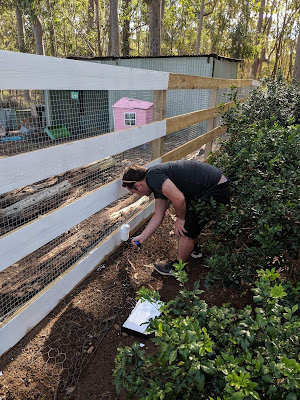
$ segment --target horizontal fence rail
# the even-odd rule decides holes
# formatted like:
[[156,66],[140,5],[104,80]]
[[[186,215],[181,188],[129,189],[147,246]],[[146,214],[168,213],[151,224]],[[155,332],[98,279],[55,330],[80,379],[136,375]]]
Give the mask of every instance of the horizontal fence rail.
[[238,87],[259,86],[259,82],[255,80],[247,79],[231,79],[213,78],[194,76],[179,74],[170,73],[169,78],[168,89],[219,89],[231,87]]
[[[0,274],[5,278],[10,271],[28,266],[27,259],[52,243],[55,248],[62,246],[65,234],[80,238],[87,233],[80,234],[81,224],[92,218],[96,226],[99,213],[123,199],[127,192],[121,185],[120,176],[124,167],[133,159],[148,166],[185,157],[205,145],[209,149],[213,140],[226,132],[226,127],[214,126],[221,113],[233,106],[235,102],[224,102],[218,107],[218,90],[231,87],[246,88],[258,86],[259,82],[247,80],[210,78],[136,69],[10,52],[0,51],[0,90],[7,90],[86,90],[153,90],[153,123],[108,133],[103,132],[93,137],[85,137],[80,140],[68,140],[62,144],[58,141],[48,142],[46,148],[36,148],[33,141],[32,149],[0,158],[0,196],[19,200],[10,202],[2,209],[0,201],[0,221],[11,221],[12,227],[0,236],[0,251],[1,255]],[[132,234],[154,213],[154,203],[150,202],[134,215],[135,203],[129,213],[112,223],[112,228],[103,228],[103,233],[88,246],[87,250],[48,281],[23,304],[12,306],[12,311],[0,324],[0,355],[5,352],[16,343],[43,318],[75,287],[121,244],[120,225],[125,222],[130,224]],[[175,89],[210,90],[209,108],[166,118],[166,91]],[[48,205],[27,219],[18,217],[21,208],[30,214],[35,203]],[[70,192],[71,199],[55,201],[58,192]],[[96,171],[101,178],[97,186],[89,182],[96,178]],[[34,114],[32,104],[26,112]],[[207,121],[206,132],[200,123]],[[240,103],[245,100],[244,92],[241,93]],[[32,258],[43,259],[42,253]],[[77,111],[82,112],[82,102]],[[40,187],[47,189],[35,192]],[[65,106],[64,113],[70,112]],[[53,258],[56,251],[51,250]]]
[[143,89],[158,90],[167,89],[169,74],[165,72],[150,71],[133,69],[133,68],[118,67],[82,61],[72,60],[5,51],[0,51],[0,89],[36,90],[72,90],[75,88],[79,90],[130,90],[134,89],[138,90]]
[[72,60],[27,54],[0,50],[0,89],[33,90],[33,89],[44,90],[54,89],[61,90],[72,90],[75,88],[85,90],[144,90],[148,89],[152,90],[193,89],[216,89],[229,88],[233,86],[239,87],[258,86],[259,82],[254,80],[210,78],[171,73],[159,71],[154,71],[92,63],[92,62]]
[[100,155],[103,159],[110,156],[127,150],[164,136],[166,133],[166,121],[159,121],[140,127],[132,128],[129,130],[114,132],[96,137],[73,142],[10,157],[0,159],[0,194],[41,180],[98,160]]

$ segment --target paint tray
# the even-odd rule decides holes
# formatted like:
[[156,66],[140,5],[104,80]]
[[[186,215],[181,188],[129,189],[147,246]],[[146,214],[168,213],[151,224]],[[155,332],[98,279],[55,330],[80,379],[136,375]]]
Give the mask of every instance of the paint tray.
[[45,133],[53,140],[68,137],[70,137],[70,133],[64,125],[58,125],[56,126],[50,126],[45,128]]
[[150,318],[154,319],[155,317],[160,315],[159,307],[164,303],[160,302],[151,303],[147,300],[143,301],[139,300],[129,316],[122,326],[122,330],[127,333],[143,337],[149,337],[149,335],[146,331],[147,327],[148,327]]

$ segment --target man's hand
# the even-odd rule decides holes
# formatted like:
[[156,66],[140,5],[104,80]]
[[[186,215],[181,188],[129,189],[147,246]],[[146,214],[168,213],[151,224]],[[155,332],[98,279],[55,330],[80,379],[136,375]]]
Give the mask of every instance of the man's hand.
[[174,232],[177,237],[185,236],[184,233],[185,232],[187,232],[185,228],[184,229],[185,220],[178,218],[177,217],[175,224]]

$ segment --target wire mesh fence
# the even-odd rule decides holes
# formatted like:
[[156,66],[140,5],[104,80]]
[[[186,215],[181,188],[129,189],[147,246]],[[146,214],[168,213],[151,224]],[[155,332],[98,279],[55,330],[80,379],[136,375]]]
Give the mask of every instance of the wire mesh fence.
[[62,302],[56,313],[52,312],[49,316],[53,320],[50,333],[43,330],[37,334],[34,338],[23,350],[26,361],[23,366],[25,371],[33,380],[36,372],[37,377],[36,382],[42,386],[42,392],[47,394],[47,398],[58,399],[66,399],[72,396],[82,372],[111,329],[120,330],[126,310],[130,311],[134,306],[134,290],[125,271],[115,272],[105,284],[101,283],[101,278],[105,280],[106,276],[105,266],[101,266],[95,273],[93,279],[88,279],[88,285],[73,292],[72,296]]
[[[32,91],[28,94],[16,91],[2,92],[0,106],[1,127],[3,131],[0,144],[2,156],[8,156],[70,141],[79,140],[113,131],[115,123],[112,106],[122,98],[136,99],[149,102],[153,101],[153,92],[149,91],[43,91]],[[0,273],[0,321],[4,320],[25,304],[118,227],[137,211],[138,205],[125,212],[117,214],[119,210],[128,206],[137,200],[134,196],[127,196],[98,212],[27,256]],[[44,180],[0,195],[0,235],[6,235],[32,221],[73,202],[119,177],[126,166],[135,163],[144,165],[152,160],[152,142],[145,144],[55,176],[51,176]],[[199,104],[204,105],[209,103],[209,91],[191,90],[183,97],[181,92],[176,90],[167,96],[166,117],[198,110]],[[173,133],[164,138],[163,153],[169,152],[206,132],[206,121]],[[217,102],[227,102],[230,91],[218,91]],[[45,102],[38,108],[32,99]],[[34,114],[39,109],[40,113]]]
[[[44,372],[41,384],[49,389],[54,399],[67,398],[72,395],[82,371],[105,336],[113,327],[121,325],[120,314],[133,308],[134,290],[125,273],[118,273],[113,281],[103,286],[101,279],[103,272],[99,266],[99,281],[92,280],[82,291],[76,290],[69,299],[61,303],[50,332],[41,332],[22,351],[31,355],[24,364],[24,368],[32,372],[36,369]],[[2,91],[0,99],[0,156],[7,157],[69,142],[80,140],[115,131],[115,117],[112,106],[123,97],[153,103],[153,91],[75,91],[32,91],[28,93],[19,91]],[[128,194],[78,224],[4,270],[0,274],[0,323],[6,320],[88,253],[116,229],[147,204],[148,200],[138,200],[136,196]],[[126,166],[135,163],[144,165],[153,159],[151,142],[102,159],[100,152],[98,161],[63,173],[43,180],[0,195],[0,236],[7,235],[29,223],[77,200],[119,177]],[[167,92],[166,118],[202,109],[208,108],[210,94],[208,90],[183,91],[175,90]],[[173,133],[164,137],[163,154],[168,152],[207,132],[207,125],[205,121]],[[217,103],[228,102],[231,90],[218,90]],[[243,97],[247,92],[243,88],[238,90],[238,96]],[[215,125],[221,120],[217,116]]]

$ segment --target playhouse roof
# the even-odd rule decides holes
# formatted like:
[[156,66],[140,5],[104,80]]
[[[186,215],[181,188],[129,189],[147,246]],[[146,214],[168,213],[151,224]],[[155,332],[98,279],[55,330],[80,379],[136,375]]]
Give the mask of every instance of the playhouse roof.
[[123,97],[115,103],[112,107],[115,108],[135,109],[142,109],[146,110],[153,106],[153,103],[146,101],[135,99],[124,97]]

